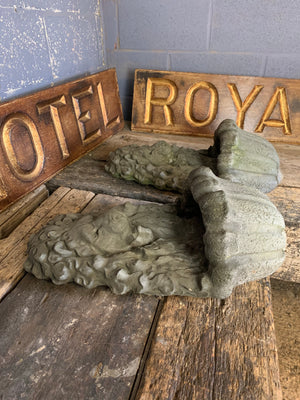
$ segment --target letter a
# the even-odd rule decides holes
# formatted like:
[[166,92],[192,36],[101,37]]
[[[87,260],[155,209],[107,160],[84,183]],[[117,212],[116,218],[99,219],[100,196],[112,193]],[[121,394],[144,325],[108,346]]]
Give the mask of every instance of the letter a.
[[[257,132],[262,132],[265,126],[274,127],[282,127],[285,135],[289,135],[292,134],[291,129],[289,110],[286,92],[284,87],[277,87],[268,104],[255,130]],[[282,120],[276,119],[269,119],[277,103],[279,103],[279,107]]]

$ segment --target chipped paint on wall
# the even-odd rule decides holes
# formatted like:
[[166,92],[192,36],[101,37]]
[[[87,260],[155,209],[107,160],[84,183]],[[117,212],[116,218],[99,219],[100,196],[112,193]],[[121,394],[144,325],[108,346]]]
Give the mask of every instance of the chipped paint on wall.
[[106,68],[106,62],[101,4],[102,0],[92,0],[88,2],[81,0],[54,0],[50,3],[45,0],[26,0],[20,1],[0,0],[0,100],[5,100],[50,86],[56,83],[65,81],[76,77],[93,73]]
[[133,77],[135,68],[144,68],[164,70],[237,75],[268,76],[300,79],[299,1],[293,0],[283,7],[283,0],[237,0],[218,1],[214,0],[156,0],[147,1],[135,0],[102,0],[104,16],[106,47],[106,53],[109,65],[116,68],[120,86],[120,94],[125,119],[130,119],[133,90]]

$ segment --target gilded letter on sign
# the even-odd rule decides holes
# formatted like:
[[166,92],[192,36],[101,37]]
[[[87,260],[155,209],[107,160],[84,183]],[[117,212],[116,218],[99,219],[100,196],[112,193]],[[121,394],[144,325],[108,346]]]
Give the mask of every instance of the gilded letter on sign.
[[236,122],[238,126],[239,126],[242,130],[244,126],[245,114],[248,109],[254,101],[260,92],[263,88],[263,86],[261,85],[255,85],[251,92],[249,94],[243,102],[242,101],[237,88],[235,84],[233,83],[228,83],[227,85],[231,94],[234,103],[238,113],[237,115]]
[[[168,126],[172,126],[173,124],[172,109],[171,111],[170,105],[174,103],[177,95],[177,88],[175,84],[171,81],[167,79],[155,78],[148,78],[147,83],[146,93],[145,112],[145,117],[144,121],[146,125],[152,122],[152,105],[161,106],[163,107],[164,114],[167,127]],[[154,97],[154,85],[159,86],[166,86],[169,90],[169,94],[167,98],[158,98]]]
[[86,132],[85,123],[91,119],[91,114],[89,110],[82,112],[80,106],[80,99],[93,94],[92,86],[90,86],[78,92],[77,92],[72,95],[72,100],[75,113],[77,119],[77,123],[80,135],[83,145],[85,145],[90,142],[94,140],[99,136],[101,136],[101,132],[100,129],[95,130],[91,132]]
[[[185,101],[184,110],[184,114],[187,121],[191,126],[198,127],[203,127],[208,125],[215,119],[218,109],[218,94],[217,90],[214,85],[208,82],[200,82],[193,85],[188,89]],[[194,118],[193,114],[193,110],[194,98],[196,92],[201,89],[208,90],[210,94],[210,99],[208,115],[204,120],[200,121]]]
[[98,96],[101,108],[104,124],[105,128],[112,128],[120,123],[120,116],[118,115],[113,118],[110,120],[109,121],[107,110],[106,103],[105,105],[104,93],[101,82],[100,81],[97,85]]
[[56,98],[43,102],[37,104],[37,107],[39,114],[44,114],[42,113],[50,112],[55,131],[58,141],[62,154],[63,159],[69,158],[69,152],[62,126],[58,110],[59,107],[66,105],[66,100],[64,95],[63,95]]
[[[256,128],[255,132],[262,132],[265,126],[276,127],[282,127],[285,135],[291,135],[291,125],[287,97],[285,88],[281,87],[277,87],[267,106],[259,123]],[[279,103],[280,112],[282,120],[274,119],[269,119],[277,103]]]

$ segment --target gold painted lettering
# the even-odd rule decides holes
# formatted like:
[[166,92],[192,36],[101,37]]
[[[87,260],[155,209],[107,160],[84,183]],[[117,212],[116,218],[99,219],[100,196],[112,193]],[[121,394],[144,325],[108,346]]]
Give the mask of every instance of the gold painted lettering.
[[[216,87],[211,83],[202,81],[193,85],[188,89],[185,100],[184,111],[185,119],[191,126],[196,127],[203,127],[210,124],[215,118],[218,110],[218,93]],[[193,111],[194,97],[196,92],[201,89],[208,90],[210,94],[210,99],[209,108],[207,116],[204,120],[197,120],[193,115]]]
[[[277,87],[268,104],[255,130],[257,132],[262,132],[265,126],[283,128],[284,135],[290,135],[292,134],[291,130],[291,126],[289,110],[286,91],[284,87]],[[276,119],[269,119],[277,103],[279,103],[279,107],[282,120]]]
[[120,123],[120,116],[115,117],[110,120],[109,120],[106,106],[104,96],[104,94],[101,82],[100,81],[97,85],[98,96],[101,108],[104,124],[105,128],[109,128],[110,129],[114,127],[116,125]]
[[66,100],[64,95],[60,96],[37,104],[37,108],[40,115],[47,112],[50,112],[55,131],[61,151],[63,159],[68,158],[70,154],[68,148],[63,130],[58,110],[59,107],[66,105]]
[[[40,138],[39,134],[35,125],[31,118],[25,114],[21,113],[16,113],[10,115],[6,120],[2,128],[2,135],[3,149],[7,158],[10,168],[15,176],[19,179],[23,181],[31,181],[38,177],[42,171],[44,164],[45,157],[43,147]],[[19,164],[15,153],[11,139],[11,135],[12,129],[17,126],[21,126],[25,128],[29,133],[31,137],[33,147],[35,154],[35,162],[33,168],[29,171],[22,169]]]
[[[161,78],[148,78],[147,83],[146,91],[145,108],[145,112],[144,123],[147,124],[151,123],[152,119],[152,105],[158,106],[162,106],[163,108],[165,118],[167,126],[173,126],[173,122],[172,111],[170,107],[175,101],[177,96],[177,87],[174,82],[170,80]],[[167,98],[162,98],[154,97],[154,85],[159,86],[166,86],[169,90],[169,94]]]
[[232,97],[234,103],[237,110],[237,115],[236,122],[238,126],[239,126],[242,130],[244,126],[245,114],[248,109],[254,101],[260,92],[263,88],[263,86],[261,85],[255,85],[254,87],[243,102],[242,101],[237,88],[235,84],[233,83],[228,83],[227,86],[228,87]]
[[82,112],[80,105],[80,99],[93,94],[92,86],[88,86],[88,87],[82,90],[77,92],[72,95],[72,100],[75,113],[77,119],[77,123],[82,143],[85,145],[93,141],[102,135],[100,129],[95,130],[91,132],[87,132],[86,129],[85,123],[89,121],[91,117],[90,111],[86,111]]

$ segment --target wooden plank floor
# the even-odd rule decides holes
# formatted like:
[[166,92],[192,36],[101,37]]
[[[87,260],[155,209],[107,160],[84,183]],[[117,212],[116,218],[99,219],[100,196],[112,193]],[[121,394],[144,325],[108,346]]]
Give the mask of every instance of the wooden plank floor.
[[[223,300],[176,297],[161,298],[142,296],[115,296],[103,287],[90,291],[75,285],[56,286],[23,273],[22,266],[26,256],[26,247],[29,236],[56,214],[70,212],[99,212],[127,200],[135,202],[154,201],[173,204],[180,201],[180,195],[113,179],[104,170],[104,163],[110,151],[125,144],[151,144],[160,139],[166,139],[179,145],[205,149],[211,144],[211,139],[196,139],[133,133],[125,129],[51,180],[47,188],[58,189],[5,238],[0,241],[0,345],[0,400],[33,399],[145,400],[236,399],[282,399],[269,278],[237,287],[229,299]],[[284,182],[269,195],[285,217],[287,227],[288,245],[285,264],[274,277],[300,283],[300,249],[299,238],[300,188],[299,163],[300,147],[276,144],[282,163]],[[67,184],[74,189],[59,186]]]
[[288,282],[276,279],[271,279],[272,297],[272,307],[274,315],[275,329],[280,371],[280,381],[284,400],[291,400],[300,399],[300,342],[299,338],[300,326],[300,315],[299,311],[300,301],[300,284],[292,282]]
[[169,297],[165,302],[151,346],[136,398],[140,400],[165,399],[211,399],[215,400],[222,399],[236,400],[241,399],[281,399],[281,394],[273,318],[270,297],[270,281],[266,279],[259,282],[254,282],[238,287],[230,298],[223,301],[212,299],[197,299]]

